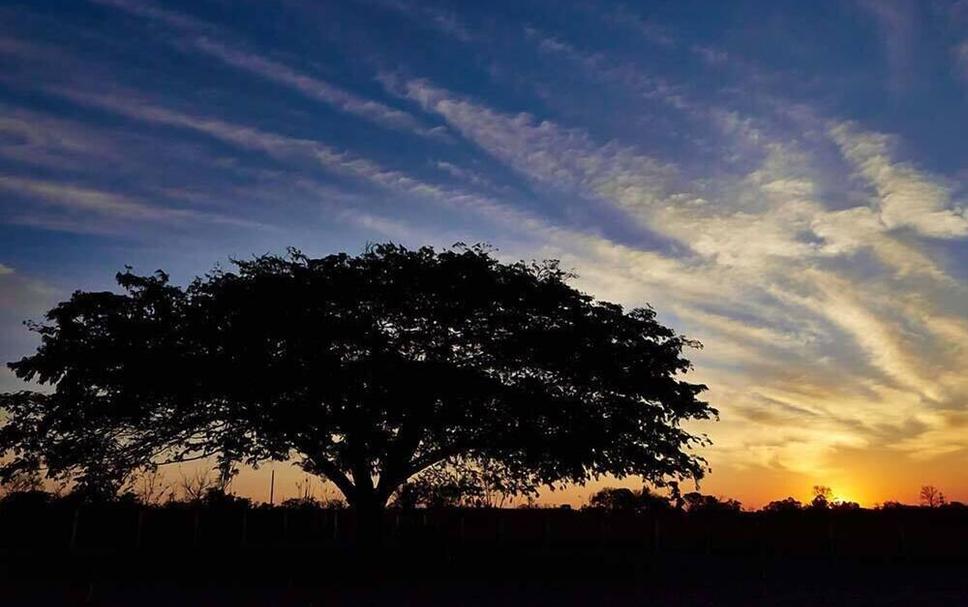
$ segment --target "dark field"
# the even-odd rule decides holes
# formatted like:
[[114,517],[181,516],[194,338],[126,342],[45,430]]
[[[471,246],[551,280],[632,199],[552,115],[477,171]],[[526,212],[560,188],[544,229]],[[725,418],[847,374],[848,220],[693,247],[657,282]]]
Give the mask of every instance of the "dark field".
[[968,514],[962,509],[900,509],[776,513],[634,514],[557,510],[495,510],[479,509],[388,513],[380,548],[356,546],[353,515],[345,510],[175,506],[148,508],[124,504],[79,507],[59,503],[5,508],[0,514],[2,605],[586,605],[606,602],[643,605],[968,605]]

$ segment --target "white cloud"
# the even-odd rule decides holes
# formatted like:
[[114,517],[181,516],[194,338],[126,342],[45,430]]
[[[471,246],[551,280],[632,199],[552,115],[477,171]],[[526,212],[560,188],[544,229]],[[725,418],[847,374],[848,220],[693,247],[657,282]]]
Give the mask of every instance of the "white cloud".
[[622,202],[634,214],[644,213],[648,204],[660,201],[670,179],[675,173],[673,168],[617,143],[597,145],[581,130],[563,128],[551,121],[540,121],[526,113],[511,114],[501,113],[466,99],[460,98],[423,80],[410,80],[402,85],[404,94],[421,104],[426,110],[438,113],[457,131],[512,168],[530,177],[563,187],[581,188]]
[[[841,448],[860,448],[876,444],[902,449],[904,437],[935,431],[936,423],[924,411],[968,397],[957,357],[945,357],[955,333],[928,329],[935,298],[961,289],[916,242],[907,242],[894,232],[904,227],[922,236],[956,238],[964,236],[963,215],[951,205],[950,194],[941,181],[891,158],[885,138],[842,127],[830,130],[845,158],[876,192],[870,206],[857,206],[855,192],[842,192],[831,209],[828,176],[814,167],[814,157],[793,142],[780,141],[748,118],[731,111],[688,105],[746,148],[763,155],[758,165],[744,175],[722,175],[697,187],[683,182],[679,170],[619,142],[597,143],[587,133],[526,114],[501,112],[418,79],[397,86],[403,94],[443,117],[454,130],[527,178],[611,202],[647,227],[679,241],[690,253],[661,254],[593,237],[549,240],[543,250],[581,270],[583,287],[604,298],[630,303],[655,302],[660,311],[672,312],[691,335],[715,335],[708,350],[696,355],[699,379],[713,378],[724,388],[710,396],[725,401],[724,416],[786,407],[797,428],[777,438],[775,425],[761,433],[746,429],[748,440],[730,461],[743,461],[742,451],[801,471],[830,469],[829,459]],[[852,266],[860,252],[870,252],[884,265],[858,282]],[[922,300],[919,317],[897,301],[905,293],[916,293]],[[810,128],[823,134],[823,121],[812,121]],[[725,316],[702,311],[708,307],[729,311]]]
[[878,317],[876,309],[872,309],[869,302],[861,302],[847,282],[834,276],[811,271],[812,282],[820,288],[821,296],[814,302],[818,310],[851,335],[866,352],[874,364],[901,385],[931,400],[938,400],[940,395],[934,381],[921,366],[916,353],[905,347],[901,333],[896,325],[890,324]]
[[839,146],[844,156],[864,179],[874,187],[880,219],[887,228],[909,227],[926,236],[942,238],[962,237],[968,235],[968,222],[963,209],[952,208],[949,188],[937,179],[907,164],[894,162],[891,156],[891,139],[885,135],[862,132],[849,123],[839,123],[830,128],[831,136]]
[[[749,176],[747,187],[758,190],[754,197],[783,200],[778,204],[765,205],[768,210],[752,212],[730,205],[704,205],[697,194],[676,193],[677,169],[616,142],[597,144],[585,133],[576,129],[566,129],[550,121],[541,121],[528,114],[501,113],[467,99],[458,97],[423,80],[412,80],[403,85],[404,93],[428,110],[437,112],[457,131],[512,168],[531,178],[559,187],[570,187],[613,202],[643,224],[678,239],[701,255],[715,259],[723,265],[760,265],[764,256],[802,257],[813,253],[817,247],[797,240],[797,231],[810,228],[810,218],[823,210],[809,200],[813,185],[808,181],[789,176],[775,166],[765,165],[763,170]],[[767,161],[778,165],[779,149]]]

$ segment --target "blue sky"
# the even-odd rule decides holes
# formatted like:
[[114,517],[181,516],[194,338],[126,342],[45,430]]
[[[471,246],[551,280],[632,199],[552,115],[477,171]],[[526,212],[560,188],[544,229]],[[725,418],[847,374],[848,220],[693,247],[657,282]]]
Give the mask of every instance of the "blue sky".
[[[714,439],[712,488],[755,501],[822,481],[846,496],[869,501],[914,494],[920,482],[934,482],[968,499],[968,486],[951,471],[968,463],[968,144],[968,1],[886,0],[618,3],[590,1],[451,3],[404,0],[147,2],[139,0],[0,2],[0,358],[10,361],[30,352],[35,339],[20,325],[78,289],[111,288],[112,276],[127,263],[144,272],[164,267],[180,283],[226,259],[296,246],[311,254],[360,250],[366,242],[392,240],[411,245],[488,241],[507,259],[559,257],[589,293],[629,305],[654,304],[663,320],[706,344],[696,355],[696,378],[708,383],[723,420],[701,428]],[[21,386],[4,369],[0,389]]]

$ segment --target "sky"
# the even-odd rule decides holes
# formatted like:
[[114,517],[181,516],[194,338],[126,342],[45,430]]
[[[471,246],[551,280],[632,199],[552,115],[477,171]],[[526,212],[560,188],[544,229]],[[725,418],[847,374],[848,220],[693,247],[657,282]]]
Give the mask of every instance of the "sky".
[[[111,289],[116,271],[165,269],[180,284],[228,259],[296,247],[311,255],[361,251],[368,242],[394,241],[410,246],[487,242],[506,260],[556,258],[579,275],[574,285],[597,297],[633,307],[652,304],[660,320],[705,345],[689,355],[721,419],[695,426],[715,443],[702,451],[713,469],[700,488],[754,505],[789,495],[808,500],[812,484],[829,485],[836,496],[869,505],[891,499],[916,503],[919,486],[933,483],[953,499],[968,501],[968,21],[968,0],[669,1],[614,3],[597,0],[437,2],[410,0],[277,1],[0,0],[0,361],[16,360],[34,350],[37,338],[22,326],[77,289]],[[263,499],[267,470],[241,476],[241,491]],[[581,502],[598,484],[545,496],[549,502]],[[0,391],[25,387],[3,368]]]

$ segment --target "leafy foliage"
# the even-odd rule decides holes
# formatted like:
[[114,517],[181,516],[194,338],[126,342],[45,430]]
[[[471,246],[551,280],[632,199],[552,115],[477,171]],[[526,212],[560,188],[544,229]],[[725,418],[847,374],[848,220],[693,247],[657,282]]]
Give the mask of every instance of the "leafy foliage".
[[471,461],[455,458],[427,469],[401,485],[393,495],[393,506],[407,510],[418,507],[433,508],[447,508],[464,507],[491,508],[504,506],[512,496],[519,495],[535,496],[534,487],[526,483],[516,483],[514,477],[507,475],[499,463],[488,461]]
[[729,498],[719,498],[709,495],[704,495],[698,492],[690,492],[683,496],[685,508],[689,513],[734,513],[742,511],[742,504],[737,500]]
[[680,379],[691,368],[681,351],[694,343],[658,323],[652,308],[628,309],[593,299],[566,284],[570,277],[556,262],[503,264],[482,246],[410,250],[390,244],[374,246],[359,256],[340,254],[312,259],[296,251],[235,262],[235,271],[217,269],[180,289],[163,272],[141,277],[128,270],[116,277],[124,292],[78,292],[49,312],[43,324],[33,326],[43,340],[37,352],[9,366],[19,377],[52,385],[51,393],[23,392],[0,395],[3,479],[43,467],[49,477],[70,478],[95,493],[114,493],[133,471],[167,462],[217,457],[221,478],[230,478],[238,463],[296,459],[306,471],[330,479],[356,508],[380,508],[408,478],[455,458],[496,468],[514,491],[611,475],[640,475],[653,482],[704,475],[705,462],[689,450],[706,441],[682,428],[682,421],[714,417],[716,411],[697,397],[706,388]]
[[815,509],[826,509],[831,505],[833,498],[833,493],[831,488],[823,485],[816,485],[812,488],[814,496],[809,506]]
[[590,496],[588,507],[592,509],[599,509],[614,512],[634,512],[667,511],[671,510],[672,506],[667,498],[654,493],[647,487],[642,487],[638,492],[628,488],[613,488],[607,487]]
[[789,497],[784,499],[770,502],[762,508],[762,512],[777,513],[791,513],[803,510],[803,504],[792,497]]

